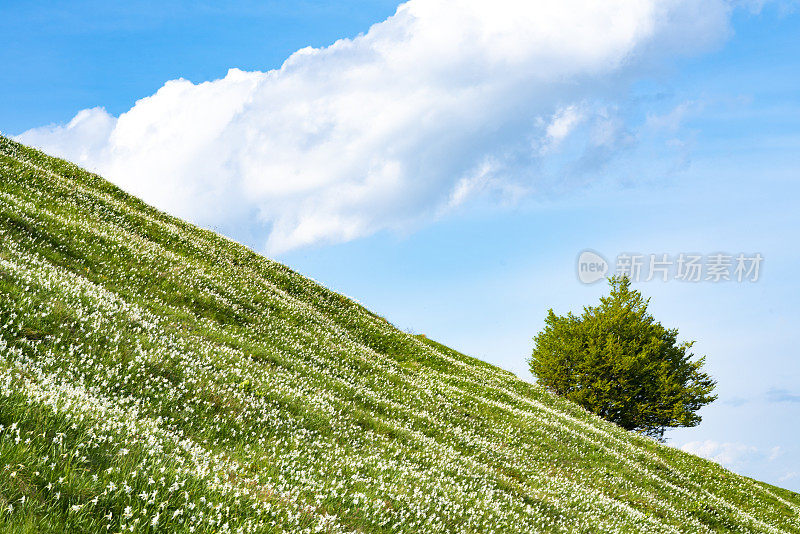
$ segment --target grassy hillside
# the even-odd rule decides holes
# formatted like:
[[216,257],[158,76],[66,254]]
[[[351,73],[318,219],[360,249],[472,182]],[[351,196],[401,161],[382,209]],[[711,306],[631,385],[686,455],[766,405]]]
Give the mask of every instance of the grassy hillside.
[[714,464],[624,431],[503,371],[429,340],[403,333],[361,306],[233,242],[162,214],[79,167],[0,138],[0,532],[60,533],[65,532],[456,532],[473,533],[594,532],[800,532],[800,496],[732,473]]

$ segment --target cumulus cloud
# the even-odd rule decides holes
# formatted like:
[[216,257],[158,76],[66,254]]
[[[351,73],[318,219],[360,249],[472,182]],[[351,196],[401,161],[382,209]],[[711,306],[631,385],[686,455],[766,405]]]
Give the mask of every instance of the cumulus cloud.
[[198,84],[175,79],[116,118],[99,108],[83,110],[68,124],[32,129],[18,139],[88,167],[158,207],[203,225],[220,227],[235,235],[242,226],[272,254],[315,243],[346,241],[386,229],[404,229],[446,212],[478,195],[495,192],[509,201],[540,188],[542,164],[576,128],[587,127],[585,162],[601,161],[630,140],[630,134],[612,102],[643,67],[681,54],[696,53],[720,42],[728,34],[728,4],[722,0],[681,0],[520,2],[516,0],[409,0],[395,14],[358,37],[341,40],[325,48],[298,50],[278,69],[266,72],[229,71],[223,79]]

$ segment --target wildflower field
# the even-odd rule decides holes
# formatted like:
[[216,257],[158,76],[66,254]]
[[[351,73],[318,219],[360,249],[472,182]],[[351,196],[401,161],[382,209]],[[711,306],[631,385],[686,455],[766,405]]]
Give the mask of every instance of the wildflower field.
[[502,370],[424,338],[404,333],[357,303],[231,241],[156,211],[95,175],[0,136],[0,532],[18,533],[439,532],[487,533],[738,532],[800,533],[800,495],[733,474],[717,465],[621,429]]

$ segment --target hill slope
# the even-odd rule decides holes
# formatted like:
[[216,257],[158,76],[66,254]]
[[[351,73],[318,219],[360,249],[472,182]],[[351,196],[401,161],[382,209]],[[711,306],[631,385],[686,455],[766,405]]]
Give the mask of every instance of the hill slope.
[[560,532],[800,532],[800,496],[733,474],[711,463],[624,431],[504,371],[417,336],[405,334],[357,304],[237,244],[163,214],[78,167],[0,138],[0,532]]

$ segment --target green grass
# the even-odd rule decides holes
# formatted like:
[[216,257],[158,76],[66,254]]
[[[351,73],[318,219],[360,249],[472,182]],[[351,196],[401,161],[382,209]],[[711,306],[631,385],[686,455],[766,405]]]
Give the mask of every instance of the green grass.
[[714,464],[623,430],[511,374],[425,338],[404,333],[361,306],[229,240],[156,211],[97,176],[0,137],[0,532],[466,532],[470,533],[543,532],[800,532],[800,495],[733,474]]

